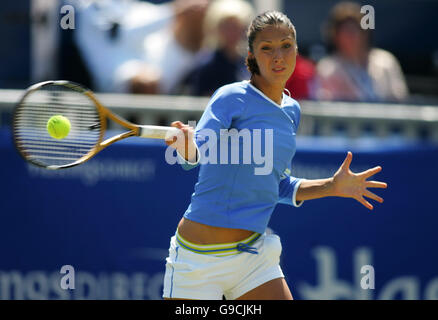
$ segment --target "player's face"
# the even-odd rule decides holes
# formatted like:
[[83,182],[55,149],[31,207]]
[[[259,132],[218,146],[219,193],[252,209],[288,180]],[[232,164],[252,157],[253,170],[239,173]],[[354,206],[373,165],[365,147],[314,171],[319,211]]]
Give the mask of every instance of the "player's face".
[[273,84],[282,84],[283,86],[292,74],[295,68],[297,51],[297,45],[292,33],[286,26],[281,25],[279,26],[269,26],[265,28],[256,35],[253,46],[253,53],[248,53],[254,56],[260,71],[260,76],[270,83]]

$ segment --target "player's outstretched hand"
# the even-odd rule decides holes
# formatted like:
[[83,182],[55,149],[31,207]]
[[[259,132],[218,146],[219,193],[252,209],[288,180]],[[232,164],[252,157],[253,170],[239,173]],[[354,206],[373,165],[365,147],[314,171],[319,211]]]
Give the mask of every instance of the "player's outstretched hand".
[[371,181],[366,180],[382,170],[380,166],[375,167],[359,173],[355,173],[350,170],[350,166],[353,156],[351,152],[348,152],[347,156],[338,170],[333,177],[333,185],[336,196],[351,198],[355,199],[367,208],[371,210],[373,209],[373,205],[367,201],[364,197],[372,199],[378,202],[382,203],[384,199],[369,191],[368,188],[387,188],[387,184],[379,181]]

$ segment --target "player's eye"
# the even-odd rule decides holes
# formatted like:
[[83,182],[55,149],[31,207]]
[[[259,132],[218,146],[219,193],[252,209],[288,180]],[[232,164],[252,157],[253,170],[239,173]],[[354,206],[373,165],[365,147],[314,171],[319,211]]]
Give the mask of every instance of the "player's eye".
[[263,45],[262,50],[266,51],[270,50],[270,47],[268,46],[264,46]]
[[283,48],[287,49],[292,47],[292,44],[288,43],[287,43],[283,45]]

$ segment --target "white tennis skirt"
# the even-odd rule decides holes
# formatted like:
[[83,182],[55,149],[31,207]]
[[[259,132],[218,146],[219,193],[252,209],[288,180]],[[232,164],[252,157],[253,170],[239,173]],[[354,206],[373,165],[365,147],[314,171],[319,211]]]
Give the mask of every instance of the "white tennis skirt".
[[194,244],[182,238],[177,232],[170,242],[169,255],[166,259],[166,268],[164,280],[163,298],[178,298],[208,300],[221,300],[223,295],[228,300],[234,300],[249,291],[271,280],[284,277],[283,273],[279,264],[282,248],[280,239],[276,234],[262,235],[255,233],[243,241],[232,243],[209,245],[202,245]]

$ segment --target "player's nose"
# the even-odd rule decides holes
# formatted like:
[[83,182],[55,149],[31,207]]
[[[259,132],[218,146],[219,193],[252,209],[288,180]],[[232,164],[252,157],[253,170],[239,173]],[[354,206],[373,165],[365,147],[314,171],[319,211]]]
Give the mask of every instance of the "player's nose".
[[280,49],[276,49],[275,51],[274,49],[273,58],[273,62],[276,64],[278,64],[282,62],[284,57],[283,58],[283,54],[281,50]]

